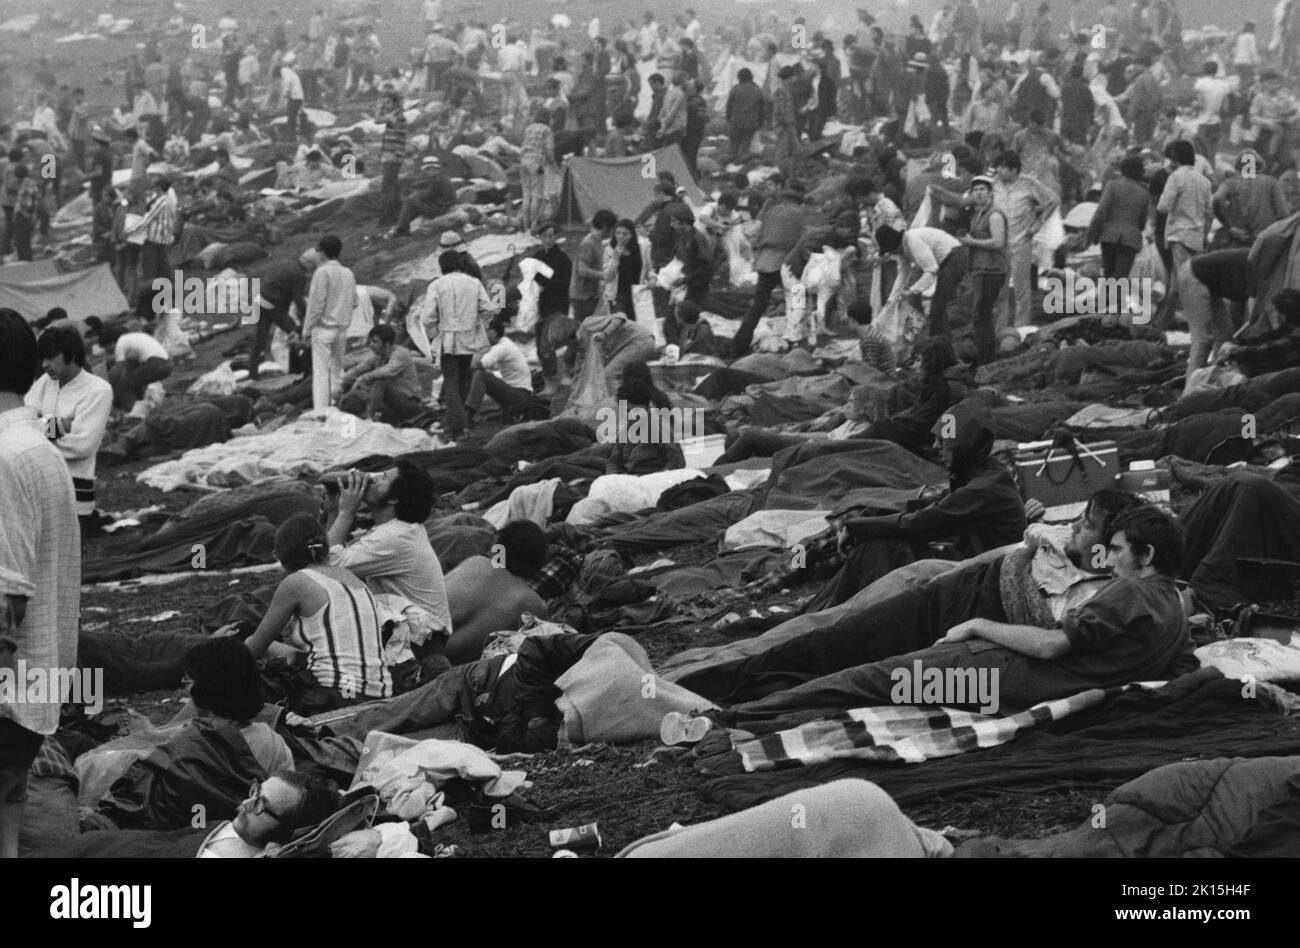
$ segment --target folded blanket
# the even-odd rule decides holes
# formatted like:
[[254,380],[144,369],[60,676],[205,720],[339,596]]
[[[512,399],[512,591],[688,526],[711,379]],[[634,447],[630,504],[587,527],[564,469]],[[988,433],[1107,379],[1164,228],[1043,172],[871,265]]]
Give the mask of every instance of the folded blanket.
[[1057,624],[1032,573],[1034,552],[1025,546],[1018,546],[1003,558],[999,581],[1001,598],[1008,622],[1012,624],[1051,628]]

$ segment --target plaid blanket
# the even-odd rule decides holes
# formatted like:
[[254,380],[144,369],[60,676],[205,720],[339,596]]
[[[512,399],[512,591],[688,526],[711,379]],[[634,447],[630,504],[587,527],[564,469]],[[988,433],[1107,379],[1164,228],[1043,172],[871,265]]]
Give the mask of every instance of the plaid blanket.
[[1126,690],[1146,686],[1137,683],[1106,689],[1090,689],[1065,698],[1040,703],[1020,713],[1003,717],[983,715],[941,707],[896,706],[855,709],[788,730],[736,742],[732,750],[739,755],[745,772],[795,768],[838,759],[850,759],[914,763],[961,754],[970,750],[993,747],[1008,742],[1026,729],[1058,720],[1108,700]]

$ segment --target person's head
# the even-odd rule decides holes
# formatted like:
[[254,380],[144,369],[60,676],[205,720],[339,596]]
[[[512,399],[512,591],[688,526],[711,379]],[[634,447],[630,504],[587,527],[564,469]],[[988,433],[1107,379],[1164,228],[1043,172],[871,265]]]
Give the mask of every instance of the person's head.
[[680,234],[685,232],[693,226],[695,221],[695,217],[693,212],[687,207],[683,206],[675,209],[671,218],[671,225],[674,232]]
[[424,524],[433,510],[435,495],[433,482],[425,470],[411,461],[398,461],[396,467],[372,476],[364,498],[373,514],[391,506],[396,519],[407,523]]
[[950,368],[957,365],[959,361],[957,357],[951,341],[944,337],[931,337],[921,344],[918,351],[922,375],[927,379],[933,379],[939,377]]
[[321,238],[317,246],[317,249],[323,257],[329,260],[338,260],[341,254],[342,248],[342,241],[337,235],[331,234],[327,234]]
[[422,172],[425,176],[430,178],[437,177],[441,172],[442,168],[440,159],[435,156],[430,155],[424,157],[421,162],[421,168]]
[[874,206],[879,200],[882,195],[879,187],[871,178],[859,175],[849,177],[844,186],[844,192],[850,197],[868,206]]
[[1131,180],[1141,183],[1145,177],[1145,163],[1140,155],[1130,155],[1123,158],[1120,163],[1119,169],[1122,176]]
[[999,179],[1008,184],[1015,182],[1019,177],[1022,165],[1020,155],[1014,151],[1005,150],[993,161],[993,167]]
[[737,71],[737,81],[740,83],[752,83],[754,79],[752,71],[748,67],[743,67]]
[[515,520],[507,523],[497,531],[496,540],[504,552],[506,570],[523,580],[532,580],[547,562],[548,545],[545,533],[538,525],[529,520]]
[[490,344],[495,345],[502,338],[506,335],[507,321],[502,318],[498,317],[491,320],[486,327],[486,331]]
[[1164,151],[1164,156],[1175,166],[1195,166],[1196,152],[1193,143],[1185,140],[1180,139],[1168,143]]
[[1203,75],[1213,77],[1217,75],[1219,69],[1217,62],[1211,61],[1204,62],[1202,69]]
[[256,717],[263,707],[264,693],[261,677],[256,661],[242,640],[233,636],[221,636],[201,642],[187,650],[183,662],[185,675],[191,680],[190,697],[199,711],[243,724]]
[[649,367],[645,361],[637,360],[625,365],[616,397],[620,401],[626,402],[629,406],[639,406],[646,407],[664,402],[664,397],[655,384]]
[[1089,500],[1082,515],[1072,524],[1071,535],[1065,546],[1065,553],[1078,567],[1100,571],[1105,562],[1105,540],[1109,535],[1112,522],[1122,512],[1143,505],[1143,500],[1125,491],[1107,488],[1095,492]]
[[1182,530],[1172,518],[1154,506],[1144,505],[1119,513],[1111,523],[1107,546],[1107,565],[1118,578],[1136,579],[1156,574],[1176,576],[1183,566],[1185,544]]
[[1273,306],[1282,318],[1285,323],[1292,327],[1300,326],[1300,289],[1288,287],[1275,294],[1271,301]]
[[295,515],[282,523],[276,531],[274,549],[274,555],[288,574],[310,566],[325,563],[329,555],[329,543],[323,526],[310,514],[303,513]]
[[592,218],[591,227],[593,232],[609,239],[619,220],[613,211],[603,208],[596,211]]
[[316,825],[334,813],[339,803],[339,790],[333,782],[312,774],[291,771],[285,774],[254,782],[249,789],[249,795],[239,806],[233,822],[234,831],[246,844],[261,849],[272,843],[288,843],[297,831]]
[[666,88],[666,81],[663,75],[659,73],[654,73],[648,78],[649,83],[653,88],[658,89]]
[[381,359],[387,359],[391,354],[396,343],[396,331],[390,325],[377,325],[368,333],[367,344],[372,353]]
[[1256,23],[1248,19],[1244,24],[1242,31],[1244,33],[1256,33]]
[[24,397],[40,372],[41,363],[35,334],[25,318],[11,308],[0,308],[0,391]]
[[70,326],[56,326],[43,331],[37,342],[38,353],[40,357],[42,370],[52,379],[62,384],[72,380],[84,368],[86,355],[84,341],[79,333]]
[[875,231],[875,239],[881,254],[897,254],[902,248],[902,232],[888,225],[882,225]]
[[994,182],[992,178],[984,175],[974,175],[970,181],[970,195],[976,206],[984,207],[992,203]]
[[1046,119],[1044,113],[1038,109],[1032,109],[1029,113],[1028,119],[1030,124],[1033,126],[1040,127],[1044,125]]
[[557,225],[552,222],[545,222],[535,227],[535,233],[542,245],[544,249],[549,250],[554,247],[557,241],[558,235]]
[[616,245],[636,246],[637,242],[636,228],[634,222],[628,219],[620,219],[617,223],[615,227],[612,239]]
[[29,168],[24,164],[18,164],[13,169],[14,177],[20,181],[25,180],[29,175]]

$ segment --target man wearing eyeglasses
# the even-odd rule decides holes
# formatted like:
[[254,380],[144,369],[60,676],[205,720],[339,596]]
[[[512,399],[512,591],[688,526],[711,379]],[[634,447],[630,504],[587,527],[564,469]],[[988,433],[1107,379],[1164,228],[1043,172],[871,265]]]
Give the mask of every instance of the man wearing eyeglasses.
[[332,785],[316,777],[292,772],[262,781],[254,781],[250,787],[248,797],[239,807],[234,820],[223,822],[204,841],[197,854],[197,858],[251,858],[263,854],[268,848],[288,843],[299,828],[312,826],[331,815],[337,807],[338,793]]

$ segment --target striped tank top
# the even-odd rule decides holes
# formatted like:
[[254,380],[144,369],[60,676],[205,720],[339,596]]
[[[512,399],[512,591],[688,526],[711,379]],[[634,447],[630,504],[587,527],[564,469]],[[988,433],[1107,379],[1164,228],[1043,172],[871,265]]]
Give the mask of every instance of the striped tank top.
[[321,686],[339,689],[345,697],[366,698],[386,698],[392,695],[391,679],[385,663],[380,621],[376,604],[369,590],[363,586],[351,587],[311,569],[302,571],[327,593],[328,603],[312,615],[300,615],[292,621],[286,643],[308,653],[308,668]]

